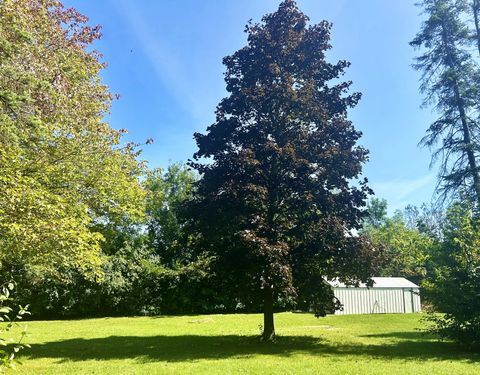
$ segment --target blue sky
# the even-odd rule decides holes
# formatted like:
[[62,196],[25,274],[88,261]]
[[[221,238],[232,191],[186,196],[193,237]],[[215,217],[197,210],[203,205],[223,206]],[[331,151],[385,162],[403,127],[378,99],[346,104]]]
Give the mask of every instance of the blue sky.
[[[192,136],[195,131],[202,131],[213,122],[215,106],[225,94],[221,58],[234,52],[245,44],[244,26],[250,18],[258,22],[263,14],[276,10],[280,0],[104,0],[100,1],[66,0],[65,5],[74,7],[89,17],[92,24],[102,24],[104,37],[94,46],[102,53],[109,66],[103,73],[104,82],[122,98],[115,102],[108,120],[115,127],[129,130],[128,140],[142,142],[152,136],[154,144],[145,147],[143,155],[151,167],[165,167],[170,162],[188,160],[196,149]],[[345,77],[354,81],[353,90],[363,92],[363,99],[350,115],[356,127],[364,133],[360,143],[370,149],[370,160],[363,170],[377,196],[388,200],[391,212],[408,204],[418,204],[431,201],[435,183],[436,168],[429,170],[430,151],[418,148],[417,144],[434,116],[431,109],[421,109],[422,96],[418,92],[419,74],[411,68],[415,52],[408,44],[419,28],[421,22],[420,9],[414,6],[415,0],[298,0],[299,7],[314,24],[324,19],[333,22],[331,60],[348,59],[352,64]]]

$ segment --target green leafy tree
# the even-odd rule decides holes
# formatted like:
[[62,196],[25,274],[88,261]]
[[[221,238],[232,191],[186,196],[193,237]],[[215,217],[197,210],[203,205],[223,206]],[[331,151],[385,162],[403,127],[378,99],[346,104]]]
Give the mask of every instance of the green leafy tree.
[[330,48],[330,23],[324,21],[315,25],[307,26],[308,18],[299,11],[294,1],[286,0],[281,3],[277,12],[264,16],[261,23],[247,25],[248,44],[224,60],[226,87],[229,94],[217,107],[215,123],[208,127],[206,134],[194,134],[199,149],[190,165],[202,175],[189,208],[191,215],[191,227],[200,248],[215,259],[213,268],[222,283],[221,293],[227,298],[232,296],[242,303],[264,307],[263,339],[268,340],[274,336],[274,311],[282,302],[293,301],[301,305],[315,308],[320,315],[333,307],[333,297],[322,281],[324,277],[339,277],[347,282],[368,281],[372,271],[372,259],[376,257],[367,239],[351,233],[360,228],[369,189],[365,180],[351,186],[350,181],[359,177],[368,152],[356,144],[361,135],[347,118],[347,110],[360,100],[360,93],[347,94],[351,83],[339,79],[349,65],[348,61],[326,62],[325,54]]
[[424,205],[420,208],[410,205],[406,207],[404,211],[397,211],[391,218],[387,214],[387,201],[375,198],[369,202],[362,232],[369,237],[375,248],[382,249],[385,259],[379,272],[380,276],[405,277],[419,284],[426,276],[431,266],[431,254],[441,237],[438,233],[441,229],[440,210]]
[[145,188],[147,192],[147,199],[146,208],[148,219],[148,230],[149,244],[161,258],[162,264],[169,267],[174,267],[176,263],[184,263],[189,260],[189,235],[185,231],[183,227],[182,210],[183,204],[191,198],[194,184],[197,178],[195,173],[189,170],[187,166],[180,163],[176,163],[169,166],[165,172],[163,169],[157,169],[149,172],[144,183]]
[[100,37],[100,28],[87,25],[87,18],[73,9],[65,9],[57,0],[0,0],[0,250],[0,263],[15,259],[48,269],[54,276],[59,265],[69,265],[92,275],[99,269],[101,261],[100,247],[104,237],[95,227],[100,223],[119,222],[127,218],[141,217],[143,208],[143,193],[138,180],[143,167],[137,160],[138,152],[134,145],[122,145],[122,132],[113,129],[102,120],[109,110],[112,95],[98,76],[105,65],[99,59],[100,55],[91,48],[92,43]]
[[468,3],[462,0],[425,0],[421,2],[426,18],[421,29],[410,44],[417,48],[423,48],[423,52],[417,59],[415,67],[422,72],[421,91],[425,93],[425,105],[434,104],[439,114],[439,118],[431,124],[420,144],[435,148],[431,162],[439,160],[441,165],[438,187],[445,197],[449,195],[457,196],[461,192],[480,205],[480,172],[478,168],[480,126],[478,120],[478,109],[479,105],[478,94],[479,71],[471,56],[470,49],[472,41],[470,29],[464,18]]
[[192,236],[184,225],[189,213],[184,206],[192,197],[194,185],[197,180],[197,174],[181,163],[173,163],[166,169],[155,169],[148,174],[144,184],[147,193],[146,204],[148,236],[148,245],[159,258],[158,262],[149,265],[149,277],[156,286],[157,306],[162,313],[197,313],[202,312],[225,311],[225,307],[220,306],[222,302],[213,293],[213,284],[219,282],[210,266],[211,261],[210,257],[196,254],[193,249]]
[[385,199],[373,198],[367,203],[367,215],[364,220],[365,225],[373,227],[378,227],[384,224],[387,219],[387,202]]
[[409,228],[405,223],[402,214],[398,213],[391,218],[386,218],[382,225],[374,226],[366,224],[364,230],[365,234],[371,239],[372,244],[376,247],[384,249],[387,260],[381,270],[380,276],[406,277],[418,283],[425,277],[427,273],[428,263],[430,259],[430,252],[435,243],[434,239],[415,228]]
[[443,234],[442,234],[445,217],[445,209],[440,205],[434,204],[428,205],[424,203],[419,207],[412,205],[407,205],[401,214],[407,228],[416,230],[428,236],[437,242],[442,239]]
[[444,239],[441,245],[434,254],[435,269],[424,284],[424,291],[436,310],[444,314],[431,314],[428,319],[433,323],[430,330],[444,337],[454,339],[464,344],[480,344],[480,230],[473,215],[472,206],[456,203],[448,210],[444,232]]

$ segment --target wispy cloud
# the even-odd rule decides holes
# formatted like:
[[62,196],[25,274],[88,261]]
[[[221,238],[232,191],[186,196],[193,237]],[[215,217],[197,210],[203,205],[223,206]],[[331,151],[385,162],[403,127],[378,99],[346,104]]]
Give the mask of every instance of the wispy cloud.
[[407,204],[412,203],[412,198],[414,198],[415,193],[422,189],[433,185],[435,178],[435,173],[429,173],[429,174],[413,179],[398,178],[388,181],[371,182],[371,186],[375,193],[378,197],[387,199],[389,206],[389,211],[393,212],[395,210],[404,208]]
[[112,3],[123,17],[138,41],[143,53],[148,59],[150,64],[154,70],[157,77],[181,106],[194,117],[200,117],[204,112],[204,108],[202,96],[190,83],[191,79],[188,75],[188,68],[173,46],[164,39],[148,22],[147,17],[140,12],[141,8],[134,2],[127,0],[119,0]]

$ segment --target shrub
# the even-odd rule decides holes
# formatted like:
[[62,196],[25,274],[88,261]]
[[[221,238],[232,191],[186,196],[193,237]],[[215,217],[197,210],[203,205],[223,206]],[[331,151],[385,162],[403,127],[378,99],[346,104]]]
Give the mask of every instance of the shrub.
[[18,306],[18,310],[15,315],[13,307],[8,306],[11,301],[10,295],[14,288],[14,283],[9,283],[1,287],[0,292],[0,321],[3,322],[0,329],[0,351],[0,373],[3,373],[6,369],[14,367],[16,362],[16,354],[21,350],[30,345],[23,343],[26,333],[26,327],[23,327],[16,339],[11,336],[13,330],[20,327],[19,322],[25,315],[29,314],[28,310],[28,306]]

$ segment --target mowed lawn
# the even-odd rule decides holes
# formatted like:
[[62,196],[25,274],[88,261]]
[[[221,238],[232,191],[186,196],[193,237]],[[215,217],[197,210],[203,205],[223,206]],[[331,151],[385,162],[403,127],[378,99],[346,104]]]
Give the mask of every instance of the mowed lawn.
[[277,340],[273,343],[262,343],[258,337],[262,316],[255,314],[161,317],[110,318],[64,321],[37,321],[28,323],[29,338],[32,348],[25,351],[21,358],[24,363],[12,374],[162,374],[166,373],[189,374],[372,374],[402,375],[441,374],[457,375],[466,374],[480,374],[480,353],[469,351],[449,342],[440,342],[417,331],[422,325],[419,321],[421,314],[401,315],[377,315],[333,316],[317,319],[310,314],[282,313],[276,314]]

